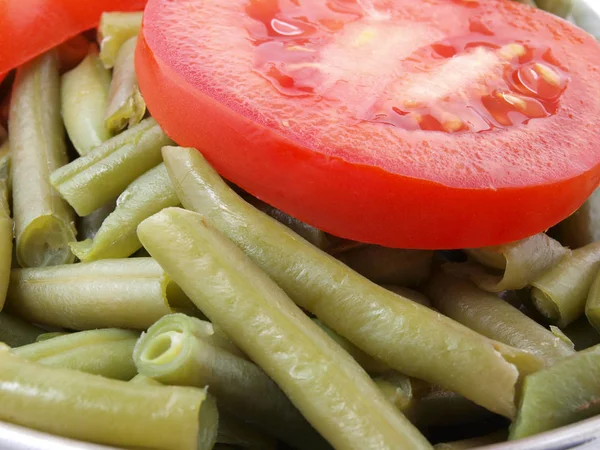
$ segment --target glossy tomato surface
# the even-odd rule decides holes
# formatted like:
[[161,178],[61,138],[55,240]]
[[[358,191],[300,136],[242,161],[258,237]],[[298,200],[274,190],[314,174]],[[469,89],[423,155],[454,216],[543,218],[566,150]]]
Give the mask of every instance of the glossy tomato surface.
[[16,67],[78,34],[97,25],[103,11],[130,11],[143,10],[147,0],[0,0],[0,75]]
[[139,82],[150,111],[176,143],[198,148],[222,175],[258,197],[296,217],[333,234],[360,241],[405,248],[458,248],[500,244],[543,231],[573,212],[597,186],[600,176],[600,46],[589,35],[555,16],[506,0],[228,0],[149,0],[135,59]]

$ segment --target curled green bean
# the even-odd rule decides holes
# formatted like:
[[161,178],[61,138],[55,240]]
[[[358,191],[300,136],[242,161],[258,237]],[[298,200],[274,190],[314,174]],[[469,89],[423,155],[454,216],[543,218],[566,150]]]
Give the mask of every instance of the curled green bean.
[[600,243],[594,243],[575,250],[567,257],[561,260],[556,266],[536,279],[532,284],[531,296],[535,307],[548,319],[563,328],[573,322],[584,314],[586,306],[586,301],[592,284],[600,267]]
[[[161,147],[171,142],[153,119],[149,118],[144,120],[134,127],[110,139],[84,156],[77,159],[63,167],[54,171],[50,177],[51,183],[60,194],[75,210],[79,216],[86,216],[114,199],[135,179],[161,162]],[[69,239],[70,243],[76,239]]]
[[119,50],[124,43],[131,38],[138,35],[142,22],[142,12],[130,12],[126,13],[120,12],[104,12],[101,17],[98,29],[98,41],[100,45],[100,58],[106,68],[111,68],[114,66]]
[[144,117],[146,110],[146,104],[140,92],[134,65],[134,57],[137,41],[137,37],[133,37],[124,43],[119,50],[114,66],[113,75],[108,96],[108,103],[106,108],[105,121],[105,125],[111,132],[116,133],[128,127],[131,127],[139,123]]
[[433,301],[434,307],[447,316],[483,335],[508,345],[528,351],[540,358],[545,365],[551,365],[561,359],[574,353],[573,344],[567,343],[508,303],[495,295],[481,290],[469,281],[461,280],[446,274],[438,274],[433,279],[426,290]]
[[0,312],[0,341],[12,347],[17,347],[35,342],[38,336],[44,332],[43,330],[28,323],[15,316],[10,315],[5,312]]
[[68,246],[68,242],[75,240],[74,216],[71,209],[54,190],[50,183],[50,173],[67,163],[67,158],[62,120],[60,114],[60,82],[56,55],[51,51],[18,68],[11,100],[9,119],[9,130],[12,161],[13,202],[16,237],[16,254],[20,265],[24,267],[35,267],[71,263],[75,259]]
[[67,133],[76,150],[80,155],[84,155],[110,138],[111,134],[104,124],[103,112],[106,108],[108,92],[111,78],[109,71],[103,67],[96,51],[93,47],[87,57],[76,67],[63,75],[61,86],[61,111]]
[[50,367],[27,361],[11,353],[7,348],[0,345],[0,420],[66,437],[122,447],[164,450],[208,450],[212,448],[216,439],[218,416],[214,400],[202,389],[165,386],[161,387],[134,384],[77,371]]
[[[207,224],[199,214],[176,208],[168,208],[142,222],[138,228],[138,235],[144,246],[174,278],[192,300],[214,323],[218,324],[239,347],[272,378],[307,419],[336,449],[420,449],[431,448],[429,444],[419,433],[383,396],[363,369],[300,310],[273,281],[249,260],[239,248]],[[305,245],[317,249],[305,241],[297,239]]]
[[137,332],[115,329],[102,329],[61,335],[17,348],[13,352],[20,357],[49,366],[77,370],[110,378],[128,381],[135,376],[137,371],[132,358],[133,350],[139,336]]
[[530,375],[525,378],[517,416],[510,428],[509,439],[519,439],[576,422],[600,413],[600,385],[598,381],[600,374],[600,346],[595,346],[560,361],[551,367]]
[[[298,448],[312,449],[319,447],[320,438],[272,380],[254,363],[230,353],[219,346],[213,345],[214,339],[207,339],[199,336],[200,330],[211,324],[187,317],[188,323],[184,332],[179,331],[168,315],[151,327],[141,338],[135,349],[134,360],[139,372],[164,384],[201,387],[210,386],[210,392],[217,400],[219,409],[257,426]],[[185,320],[183,315],[178,315],[179,323]]]
[[[313,313],[324,323],[367,353],[380,359],[399,372],[436,384],[441,384],[496,412],[511,417],[515,411],[514,400],[515,388],[519,375],[517,368],[505,359],[506,348],[429,309],[369,282],[339,261],[301,240],[291,230],[247,204],[228,187],[195,149],[165,147],[163,156],[173,184],[184,206],[204,215],[207,221],[231,239],[251,257],[297,304]],[[476,364],[478,371],[471,370]]]
[[139,177],[126,188],[116,201],[116,208],[103,222],[94,238],[70,244],[72,252],[83,262],[109,258],[124,258],[130,256],[142,247],[136,233],[137,226],[146,218],[166,207],[179,205],[179,200],[172,186],[164,164],[160,164]]
[[161,317],[172,312],[171,306],[184,305],[189,301],[178,287],[173,283],[157,263],[152,258],[136,258],[132,259],[115,259],[35,269],[14,269],[11,274],[7,306],[12,311],[31,322],[78,330],[86,330],[98,328],[113,328],[146,329]]
[[499,292],[507,290],[516,290],[524,288],[548,270],[553,267],[564,257],[569,254],[568,249],[564,248],[559,242],[542,233],[519,241],[499,246],[468,250],[467,253],[481,265],[471,262],[456,264],[450,264],[446,266],[449,272],[458,276],[468,278],[484,290],[492,292]]

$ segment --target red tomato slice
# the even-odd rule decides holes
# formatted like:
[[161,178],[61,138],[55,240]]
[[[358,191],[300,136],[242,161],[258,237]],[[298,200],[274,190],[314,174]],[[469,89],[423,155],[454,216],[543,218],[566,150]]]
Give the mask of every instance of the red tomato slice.
[[199,148],[222,175],[265,201],[302,220],[340,237],[389,246],[412,248],[459,248],[501,244],[545,230],[576,210],[598,184],[600,177],[600,46],[589,35],[562,20],[538,10],[504,0],[180,0],[149,0],[135,60],[140,86],[151,113],[178,144]]
[[12,69],[84,31],[97,25],[102,12],[109,11],[128,11],[143,10],[147,0],[0,0],[0,73],[7,72]]

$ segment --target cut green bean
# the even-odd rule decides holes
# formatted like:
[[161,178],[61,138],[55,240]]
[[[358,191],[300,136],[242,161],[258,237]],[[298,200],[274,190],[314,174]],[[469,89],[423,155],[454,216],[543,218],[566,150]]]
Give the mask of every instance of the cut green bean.
[[11,274],[7,306],[9,310],[32,322],[77,330],[86,330],[100,328],[146,329],[163,316],[172,313],[170,305],[176,306],[188,302],[181,290],[173,283],[158,264],[152,258],[135,258],[133,259],[116,259],[36,269],[14,269]]
[[412,383],[410,378],[397,372],[392,371],[381,375],[373,379],[378,388],[380,389],[388,401],[396,407],[399,411],[403,412],[409,409],[414,400],[412,388]]
[[[191,299],[211,320],[222,328],[237,346],[241,349],[273,379],[313,426],[338,450],[355,449],[430,449],[429,443],[385,398],[360,366],[301,311],[272,280],[257,267],[230,241],[208,226],[199,214],[176,208],[168,208],[141,223],[138,229],[138,235],[144,246],[177,281],[185,292],[192,295]],[[303,244],[316,249],[297,236]],[[283,228],[288,228],[270,218]]]
[[2,310],[5,302],[9,282],[12,263],[13,247],[13,226],[8,199],[8,193],[7,180],[0,178],[0,311]]
[[85,216],[116,198],[135,179],[161,162],[161,147],[172,143],[153,119],[149,118],[130,129],[110,139],[84,156],[53,172],[50,178],[52,184],[64,199],[71,204],[79,216]]
[[376,283],[404,286],[416,286],[422,283],[429,276],[433,255],[432,251],[394,249],[372,245],[368,245],[349,250],[337,256],[337,258],[362,275]]
[[544,364],[548,366],[565,357],[574,354],[573,344],[570,345],[505,301],[493,294],[483,291],[467,280],[461,280],[447,274],[440,273],[433,278],[427,288],[427,292],[432,300],[435,308],[445,315],[489,338],[530,352],[539,357]]
[[579,248],[594,242],[600,241],[600,189],[596,189],[582,206],[574,213],[560,223],[557,227],[560,240],[564,245],[573,248]]
[[104,221],[95,237],[81,242],[71,243],[71,249],[76,256],[84,262],[110,258],[125,258],[133,254],[142,247],[136,233],[137,226],[146,218],[166,207],[179,205],[179,200],[172,186],[165,165],[161,164],[134,180],[123,192],[116,201],[116,209]]
[[64,336],[70,334],[69,332],[62,332],[58,331],[56,332],[49,332],[40,334],[36,339],[35,342],[42,342],[57,337]]
[[533,435],[576,422],[600,413],[600,385],[597,381],[600,377],[600,346],[595,346],[562,360],[551,367],[525,377],[516,420],[511,424],[509,439],[518,439]]
[[542,233],[513,243],[498,246],[479,249],[467,250],[468,255],[483,265],[471,262],[455,264],[450,264],[446,266],[449,272],[458,276],[470,279],[482,289],[491,292],[499,292],[507,290],[517,290],[525,287],[555,265],[564,257],[569,254],[568,249],[564,248],[559,242]]
[[557,265],[531,283],[533,288],[531,292],[532,300],[537,310],[549,320],[563,328],[573,322],[584,314],[586,306],[586,301],[592,284],[600,267],[600,241],[575,250],[567,257],[561,260]]
[[[211,325],[189,317],[185,332],[176,331],[172,319],[168,316],[155,323],[141,338],[135,348],[134,360],[139,372],[165,384],[200,387],[209,386],[211,394],[215,396],[219,409],[235,416],[244,421],[255,425],[293,446],[297,448],[312,449],[322,447],[320,438],[272,380],[255,364],[245,359],[238,357],[200,337],[193,332]],[[178,322],[183,322],[184,318],[179,315]]]
[[539,8],[561,17],[566,18],[570,13],[573,8],[573,0],[536,0],[536,4]]
[[100,58],[106,68],[113,68],[119,50],[124,43],[131,38],[138,35],[142,22],[142,12],[130,12],[126,13],[120,12],[104,12],[101,17],[98,29],[98,41],[100,45]]
[[[92,212],[92,213],[78,220],[78,237],[83,241],[94,238],[104,221],[114,210],[116,206],[116,201],[112,201]],[[72,244],[70,244],[71,248]]]
[[127,381],[134,377],[137,372],[132,356],[134,346],[140,334],[130,331],[115,329],[103,329],[67,334],[44,340],[17,348],[13,352],[20,357],[49,366],[77,370],[110,378]]
[[12,94],[9,116],[10,147],[12,156],[13,200],[16,240],[16,253],[19,264],[23,267],[35,267],[70,263],[75,260],[68,246],[68,242],[75,240],[74,216],[71,209],[54,190],[50,183],[50,173],[68,162],[64,138],[64,132],[60,111],[60,82],[56,55],[51,51],[18,68]]
[[590,323],[587,317],[582,317],[567,327],[562,330],[567,337],[573,342],[577,351],[584,350],[600,343],[600,334]]
[[193,388],[144,386],[106,378],[77,371],[50,367],[27,361],[15,355],[0,345],[0,420],[66,437],[122,447],[164,450],[208,450],[212,448],[216,437],[218,417],[215,403],[205,390]]
[[588,320],[591,325],[595,328],[597,332],[600,332],[600,271],[598,271],[595,276],[592,284],[589,291],[587,298],[585,309],[585,313]]
[[116,133],[128,127],[134,126],[142,120],[146,111],[146,104],[140,92],[134,65],[134,58],[137,41],[137,37],[133,37],[125,42],[121,47],[119,51],[115,62],[112,79],[108,95],[108,102],[105,115],[105,125],[111,132]]
[[332,339],[355,359],[364,370],[370,374],[381,374],[391,370],[387,364],[377,360],[364,352],[349,341],[337,333],[317,319],[312,319],[314,323],[318,325]]
[[[219,411],[218,432],[216,443],[230,444],[238,447],[259,450],[273,450],[277,447],[275,439],[265,434],[251,426]],[[129,383],[142,384],[153,386],[162,386],[162,384],[154,379],[145,375],[137,374]]]
[[205,215],[206,220],[235,242],[300,306],[312,312],[323,322],[367,353],[385,362],[392,368],[407,375],[447,387],[498,413],[511,417],[515,411],[514,400],[515,386],[519,377],[518,371],[498,350],[498,344],[429,309],[369,282],[339,261],[308,244],[289,229],[241,200],[222,180],[195,149],[168,147],[162,151],[173,184],[184,206]]
[[7,181],[9,195],[12,190],[11,161],[10,145],[7,139],[0,147],[0,178]]
[[429,298],[425,295],[420,292],[405,287],[392,285],[380,285],[390,291],[400,296],[420,304],[424,306],[431,307],[431,302]]
[[10,315],[5,312],[0,312],[0,341],[12,347],[17,347],[35,342],[38,336],[45,331],[34,326],[29,323],[24,321],[17,317]]
[[104,123],[104,113],[107,103],[107,99],[111,78],[110,72],[103,66],[98,56],[96,49],[92,47],[87,57],[73,69],[62,76],[61,91],[61,111],[67,133],[76,150],[80,155],[84,155],[107,140],[112,136]]
[[507,432],[505,430],[501,430],[487,435],[446,443],[441,443],[434,446],[434,450],[466,450],[473,449],[502,442],[506,440],[507,436]]

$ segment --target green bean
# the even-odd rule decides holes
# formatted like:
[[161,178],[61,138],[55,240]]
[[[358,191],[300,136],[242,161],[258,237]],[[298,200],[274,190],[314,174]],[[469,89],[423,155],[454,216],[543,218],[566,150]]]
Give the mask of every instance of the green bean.
[[2,310],[5,302],[9,282],[12,263],[13,247],[13,226],[8,199],[8,190],[6,180],[0,178],[0,311]]
[[586,317],[582,317],[567,327],[562,330],[567,337],[575,344],[575,349],[578,351],[584,350],[595,345],[600,344],[600,334],[590,323]]
[[140,92],[134,65],[134,57],[137,41],[137,37],[133,37],[122,45],[119,51],[115,62],[112,79],[108,96],[108,103],[105,115],[105,122],[106,126],[111,132],[116,133],[128,127],[134,126],[142,120],[146,111],[146,104]]
[[43,330],[34,326],[29,323],[24,321],[5,312],[0,312],[0,341],[12,347],[17,347],[35,342],[37,337],[44,332]]
[[374,245],[368,245],[349,250],[337,256],[337,258],[362,275],[376,283],[406,286],[416,286],[420,284],[429,276],[433,255],[433,251],[408,250],[387,248]]
[[63,75],[61,86],[61,111],[67,133],[76,150],[80,155],[84,155],[110,138],[111,134],[104,123],[104,112],[106,108],[108,92],[111,78],[110,72],[104,68],[98,56],[96,49],[92,47],[87,57],[73,69]]
[[16,240],[16,254],[20,265],[24,267],[35,267],[68,263],[74,262],[74,258],[67,243],[75,239],[74,217],[71,210],[54,191],[49,181],[50,173],[67,163],[67,158],[62,121],[60,115],[60,81],[58,71],[58,62],[55,53],[47,53],[18,68],[13,90],[9,115],[9,130],[12,159],[13,199]]
[[553,268],[532,282],[532,289],[531,293],[533,304],[542,315],[563,329],[584,314],[586,306],[586,300],[592,284],[600,267],[600,241],[575,250],[567,257],[563,259]]
[[[455,264],[450,264],[446,266],[449,272],[458,276],[470,279],[482,289],[491,292],[499,292],[507,290],[517,290],[525,287],[555,265],[564,257],[569,254],[568,249],[564,248],[559,242],[542,233],[513,243],[480,249],[467,250],[467,254],[484,266],[471,262]],[[499,275],[497,271],[504,271]]]
[[17,355],[25,359],[49,366],[71,369],[103,376],[109,378],[124,380],[129,380],[135,376],[137,371],[132,358],[133,349],[139,335],[135,332],[116,329],[102,329],[97,330],[66,334],[23,346],[12,351]]
[[487,435],[446,443],[441,443],[434,446],[434,450],[464,450],[473,449],[502,442],[506,440],[507,434],[506,430],[500,430]]
[[559,237],[561,242],[565,245],[571,248],[579,248],[589,244],[600,240],[600,189],[596,189],[582,206],[574,213],[560,223],[557,227]]
[[142,22],[142,12],[136,12],[125,13],[121,12],[104,12],[101,17],[98,29],[98,41],[100,45],[100,58],[106,68],[112,68],[115,62],[119,50],[125,41],[133,37],[138,35]]
[[600,413],[600,403],[598,399],[600,395],[600,385],[598,381],[600,374],[600,346],[596,346],[559,361],[553,366],[526,377],[524,382],[516,419],[510,427],[509,439],[519,439],[576,422]]
[[248,202],[263,212],[267,214],[288,227],[312,244],[321,249],[326,249],[330,247],[331,243],[326,233],[306,223],[292,217],[280,210],[252,196],[248,196]]
[[137,226],[146,218],[166,207],[179,205],[179,200],[172,186],[165,165],[161,164],[142,175],[130,184],[117,199],[115,210],[104,221],[95,237],[81,242],[71,243],[71,249],[76,256],[84,262],[110,258],[124,258],[130,256],[142,247],[136,233]]
[[392,371],[380,375],[374,378],[373,380],[377,386],[382,392],[388,401],[396,407],[399,411],[403,412],[407,410],[415,400],[413,395],[412,386],[412,382],[410,378],[397,372]]
[[318,325],[325,333],[354,358],[364,370],[370,374],[382,374],[391,370],[389,366],[382,362],[377,360],[364,352],[353,344],[317,319],[312,319],[314,323]]
[[52,184],[64,199],[66,199],[80,216],[86,216],[115,198],[135,179],[161,162],[160,148],[171,142],[152,118],[148,118],[132,128],[110,139],[84,156],[53,172],[50,178]]
[[590,324],[595,328],[597,332],[600,332],[600,270],[595,275],[594,280],[590,288],[587,298],[585,309],[585,314]]
[[[168,316],[156,323],[142,337],[134,350],[134,360],[139,372],[153,378],[164,384],[201,387],[210,386],[211,394],[216,397],[219,409],[255,425],[295,447],[311,449],[319,446],[321,439],[271,379],[256,364],[232,354],[202,337],[198,336],[198,332],[211,324],[187,317],[188,323],[184,332],[175,329],[172,319]],[[184,315],[178,315],[178,323],[185,322]]]
[[19,425],[62,436],[116,446],[166,450],[210,450],[215,442],[218,415],[214,401],[205,390],[192,388],[147,386],[110,379],[73,370],[49,367],[22,359],[0,346],[0,419]]
[[428,285],[427,290],[435,308],[445,315],[481,334],[495,340],[530,352],[540,358],[544,365],[551,365],[561,359],[574,353],[573,344],[570,345],[505,301],[490,293],[483,291],[468,281],[455,278],[449,275],[440,273],[435,276]]
[[141,223],[138,229],[138,236],[146,248],[174,278],[191,299],[211,320],[222,328],[237,346],[241,349],[273,379],[315,428],[337,449],[413,449],[430,448],[429,444],[409,422],[389,403],[360,366],[301,311],[270,278],[257,267],[230,241],[208,226],[199,214],[176,208],[168,208]]
[[[216,443],[231,444],[238,447],[260,450],[271,450],[276,448],[276,441],[271,437],[259,431],[247,424],[219,411],[218,432]],[[142,384],[153,386],[162,386],[161,383],[150,377],[138,373],[129,383]]]
[[7,139],[0,147],[0,179],[6,180],[8,185],[8,191],[11,192],[12,181],[11,174],[11,157],[9,141]]
[[[510,417],[514,414],[514,391],[519,376],[518,371],[498,350],[499,345],[438,313],[369,282],[332,257],[310,245],[284,226],[245,203],[226,185],[195,149],[165,148],[162,153],[173,184],[184,206],[204,214],[207,221],[239,245],[300,306],[313,313],[323,322],[367,353],[380,359],[399,372],[436,384],[441,384],[495,411]],[[471,370],[476,364],[478,371]]]
[[570,13],[573,7],[573,0],[536,0],[536,3],[539,8],[561,17],[566,18]]
[[71,333],[67,332],[55,331],[57,332],[48,332],[40,334],[36,339],[35,342],[41,342],[58,337],[68,335]]
[[157,263],[150,258],[137,258],[133,259],[116,259],[36,269],[16,269],[12,271],[7,304],[8,308],[31,322],[78,330],[86,330],[98,328],[115,328],[146,329],[161,317],[171,313],[170,305],[184,304],[187,300],[181,291],[169,278]]
[[[115,209],[116,205],[116,201],[112,201],[97,209],[90,214],[80,219],[78,223],[78,236],[84,241],[88,239],[93,239],[102,225],[104,221]],[[69,244],[72,248],[72,243]]]
[[420,292],[405,287],[392,285],[385,285],[380,285],[390,291],[400,296],[420,304],[424,306],[431,307],[431,301],[425,295]]

